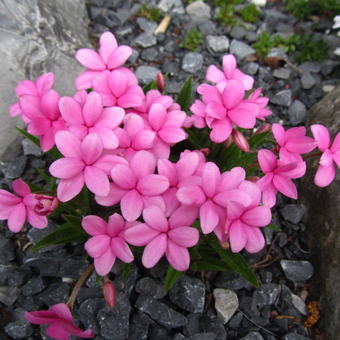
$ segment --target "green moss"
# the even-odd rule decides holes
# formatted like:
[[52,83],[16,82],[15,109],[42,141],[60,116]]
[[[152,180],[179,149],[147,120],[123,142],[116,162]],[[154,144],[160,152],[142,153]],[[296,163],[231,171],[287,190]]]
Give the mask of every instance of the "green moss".
[[137,15],[145,18],[151,21],[158,22],[160,19],[162,15],[161,16],[161,11],[157,8],[153,7],[149,7],[147,3],[144,3],[140,8],[138,13]]
[[243,20],[250,23],[254,23],[254,24],[258,22],[260,18],[260,14],[261,14],[259,10],[254,3],[250,3],[238,11],[239,14]]
[[284,0],[285,8],[288,12],[301,19],[305,19],[312,15],[321,15],[327,12],[332,12],[332,14],[340,14],[340,0]]
[[203,36],[201,32],[195,27],[192,30],[187,33],[183,42],[181,46],[191,51],[196,51],[203,43]]

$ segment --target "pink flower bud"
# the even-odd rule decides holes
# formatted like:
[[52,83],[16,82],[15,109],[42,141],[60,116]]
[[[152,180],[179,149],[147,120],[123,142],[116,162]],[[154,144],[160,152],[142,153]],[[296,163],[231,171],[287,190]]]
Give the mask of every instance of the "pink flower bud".
[[104,283],[103,288],[103,293],[106,304],[111,308],[112,308],[115,306],[116,302],[116,291],[115,287],[111,281],[109,280],[108,280]]
[[232,133],[232,137],[237,147],[241,150],[245,152],[249,152],[250,149],[249,144],[247,140],[239,130],[233,129]]
[[55,210],[57,208],[58,204],[58,200],[57,198],[52,196],[42,195],[37,194],[35,197],[37,201],[37,202],[34,208],[34,212],[39,215],[41,216],[45,216],[49,214]]
[[164,91],[165,87],[165,80],[163,74],[160,72],[158,72],[156,76],[156,83],[158,90],[162,93]]
[[232,143],[232,138],[230,135],[224,143],[224,145],[227,149]]
[[203,148],[198,151],[202,152],[205,156],[208,156],[210,152],[209,148]]
[[256,130],[255,135],[258,134],[266,132],[270,130],[271,130],[271,124],[267,123],[266,123],[260,127]]

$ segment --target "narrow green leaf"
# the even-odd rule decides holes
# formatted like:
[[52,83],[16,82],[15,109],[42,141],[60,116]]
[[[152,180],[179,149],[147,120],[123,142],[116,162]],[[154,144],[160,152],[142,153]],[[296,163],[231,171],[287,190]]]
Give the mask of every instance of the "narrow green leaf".
[[164,283],[164,288],[167,293],[174,285],[179,278],[183,275],[184,275],[184,272],[180,272],[174,269],[170,266],[169,266],[167,271]]
[[18,127],[16,127],[16,130],[26,138],[32,142],[39,147],[40,147],[40,142],[39,138],[36,137],[30,134],[24,130]]
[[273,224],[269,224],[269,225],[264,228],[266,228],[270,229],[274,231],[281,232],[282,230],[280,227]]
[[238,274],[247,280],[252,284],[257,287],[260,285],[254,273],[240,253],[232,253],[230,250],[222,249],[220,245],[216,239],[212,236],[207,239],[209,244],[216,252],[221,258],[222,261],[226,263],[230,270]]
[[179,94],[177,98],[177,102],[181,107],[182,110],[186,112],[190,111],[189,110],[190,105],[192,101],[192,91],[193,93],[192,84],[192,76],[189,76],[188,78],[181,89]]
[[76,227],[67,223],[62,225],[39,241],[35,246],[31,248],[33,252],[41,249],[47,246],[52,245],[65,244],[71,242],[82,242],[87,240],[89,236],[83,230],[80,226]]
[[[268,138],[271,132],[269,131],[265,131],[265,132],[257,134],[254,135],[249,138],[249,141],[248,141],[251,148],[256,148],[260,146],[268,141]],[[270,140],[271,142],[273,141],[271,140]]]
[[146,94],[149,90],[156,89],[157,89],[157,85],[155,80],[152,80],[152,81],[148,83],[148,84],[144,86],[143,91]]
[[195,261],[193,261],[190,267],[191,270],[196,271],[231,271],[231,270],[226,264],[226,263],[216,258],[206,256],[203,260]]
[[122,276],[122,281],[125,281],[126,280],[128,276],[131,271],[132,267],[131,268],[131,263],[127,263],[121,262],[122,269],[121,278]]
[[63,213],[62,217],[66,220],[67,224],[76,228],[81,228],[81,222],[82,218],[79,216],[64,214]]

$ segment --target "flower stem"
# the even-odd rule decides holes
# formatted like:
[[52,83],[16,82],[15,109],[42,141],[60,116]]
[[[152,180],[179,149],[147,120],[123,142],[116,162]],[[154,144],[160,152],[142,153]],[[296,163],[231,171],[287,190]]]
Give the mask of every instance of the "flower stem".
[[94,266],[92,263],[82,274],[75,285],[73,289],[70,297],[67,303],[67,304],[69,307],[71,311],[72,309],[79,291],[81,287],[92,272],[94,270]]

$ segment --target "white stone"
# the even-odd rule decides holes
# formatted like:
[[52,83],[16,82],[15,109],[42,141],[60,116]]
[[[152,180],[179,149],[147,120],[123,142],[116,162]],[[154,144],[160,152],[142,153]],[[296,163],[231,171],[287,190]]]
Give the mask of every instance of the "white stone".
[[256,5],[261,7],[266,5],[267,1],[268,0],[250,0],[250,2]]
[[216,53],[227,52],[229,48],[229,39],[225,36],[221,36],[209,35],[206,38],[208,50]]
[[188,14],[193,21],[197,23],[208,21],[211,17],[211,11],[210,6],[205,3],[202,1],[196,1],[186,6],[186,10]]
[[237,294],[233,291],[228,289],[215,288],[217,289],[214,289],[213,293],[215,300],[215,307],[217,314],[221,321],[225,324],[229,321],[236,311],[238,309],[239,305]]
[[334,52],[335,55],[340,56],[340,47],[339,47],[335,49]]
[[183,5],[181,0],[161,0],[157,6],[160,9],[165,12],[169,12],[175,14],[184,14],[185,12]]

